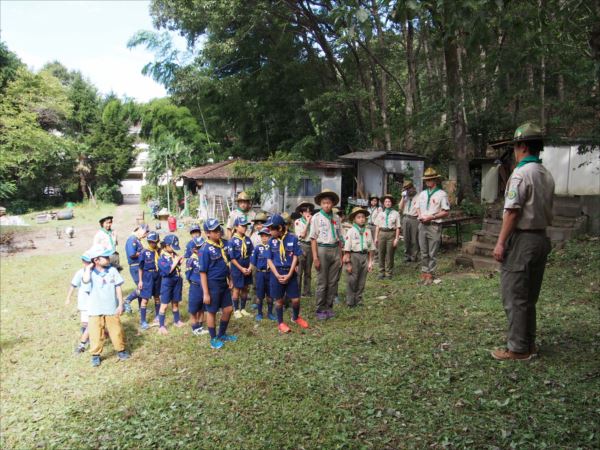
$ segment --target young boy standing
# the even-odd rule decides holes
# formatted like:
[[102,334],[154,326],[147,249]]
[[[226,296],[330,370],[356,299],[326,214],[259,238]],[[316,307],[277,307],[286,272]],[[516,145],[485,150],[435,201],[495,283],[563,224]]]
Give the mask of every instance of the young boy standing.
[[111,266],[110,261],[112,250],[103,248],[95,244],[87,253],[91,260],[90,264],[85,268],[82,279],[84,288],[89,295],[89,319],[88,326],[90,338],[90,350],[92,357],[92,367],[98,367],[101,362],[101,355],[104,343],[104,332],[106,328],[114,348],[117,352],[119,360],[126,360],[131,356],[125,349],[125,341],[123,328],[120,321],[120,316],[123,311],[123,299],[121,287],[123,279],[116,268]]
[[367,218],[369,214],[368,210],[359,207],[355,207],[349,216],[349,220],[354,223],[348,231],[346,235],[344,247],[344,263],[348,274],[347,279],[346,300],[348,307],[354,307],[359,305],[361,301],[367,277],[367,273],[372,271],[373,263],[373,252],[375,248],[371,231],[366,225]]
[[296,212],[302,215],[296,220],[294,226],[295,233],[298,237],[302,254],[299,258],[298,271],[298,281],[302,296],[307,297],[312,295],[311,290],[311,274],[313,262],[312,257],[310,235],[310,223],[314,209],[314,204],[307,202],[301,202],[296,208]]
[[259,233],[262,242],[255,246],[251,258],[251,265],[255,268],[256,280],[257,313],[255,319],[260,322],[263,318],[263,305],[265,298],[267,299],[268,311],[268,318],[271,320],[277,320],[273,313],[273,302],[270,293],[270,274],[267,255],[268,255],[269,243],[271,236],[269,229],[265,227],[260,230]]
[[419,222],[417,216],[417,192],[411,180],[407,180],[403,184],[402,198],[399,205],[399,209],[402,213],[402,233],[404,238],[405,254],[405,262],[416,262],[418,259],[419,248],[418,237],[418,228]]
[[78,289],[77,302],[77,308],[80,313],[81,333],[79,343],[75,350],[76,354],[84,353],[86,345],[89,341],[88,323],[89,317],[89,296],[82,286],[82,279],[85,268],[91,263],[91,259],[87,253],[84,253],[81,258],[83,265],[74,275],[70,285],[65,303],[65,307],[69,305],[72,294],[75,289]]
[[400,233],[400,215],[393,207],[394,199],[392,195],[387,194],[382,197],[384,209],[376,218],[376,225],[375,244],[378,248],[379,264],[379,268],[380,272],[379,279],[392,276],[392,272],[394,265],[394,256],[396,248],[398,244]]
[[138,300],[138,305],[141,309],[141,300],[140,292],[138,288],[139,282],[139,257],[143,247],[141,240],[149,233],[149,227],[143,223],[135,227],[132,235],[126,240],[125,248],[130,274],[134,282],[134,291],[129,294],[125,300],[125,312],[132,313],[131,303],[136,297]]
[[191,240],[187,243],[185,251],[183,256],[187,259],[191,257],[194,251],[196,244],[195,238],[201,237],[201,228],[199,224],[195,223],[190,226],[189,232]]
[[252,283],[252,271],[250,267],[250,258],[253,248],[250,238],[246,236],[246,232],[248,225],[252,223],[247,219],[243,217],[237,217],[234,222],[234,233],[227,246],[227,252],[230,263],[231,277],[233,284],[233,291],[232,295],[234,310],[234,317],[238,319],[244,316],[251,316],[245,309],[248,297],[249,287]]
[[[221,237],[222,232],[218,219],[210,218],[203,224],[207,237],[206,243],[201,249],[199,255],[201,281],[204,300],[204,307],[207,314],[207,324],[211,339],[210,344],[213,349],[219,349],[227,342],[237,341],[237,336],[226,334],[227,329],[232,310],[232,302],[230,290],[232,284],[229,271],[227,255]],[[222,312],[218,335],[215,328],[216,315],[220,308]]]
[[288,333],[292,330],[283,320],[283,313],[284,301],[286,297],[290,299],[292,306],[292,322],[306,329],[310,325],[299,315],[300,309],[299,290],[296,269],[298,262],[298,257],[301,253],[297,237],[293,234],[287,232],[285,219],[281,215],[275,214],[268,223],[271,233],[267,254],[268,264],[270,271],[270,286],[271,294],[276,303],[276,309],[278,324],[278,328],[281,333]]
[[161,278],[158,265],[159,255],[158,245],[159,241],[159,236],[157,232],[149,232],[146,239],[148,244],[148,248],[141,250],[138,263],[139,269],[138,275],[139,279],[138,287],[142,300],[140,310],[140,326],[143,331],[149,328],[147,321],[147,305],[150,298],[154,298],[155,310],[155,317],[154,321],[157,326],[160,307],[160,300]]
[[205,244],[205,240],[201,236],[197,236],[193,238],[194,245],[191,256],[186,261],[186,278],[190,284],[188,302],[188,310],[190,317],[190,323],[193,335],[198,335],[208,334],[208,330],[204,329],[202,326],[204,316],[203,299],[203,294],[201,282],[200,267],[198,253],[200,248]]
[[182,288],[183,282],[180,273],[180,268],[183,258],[182,256],[176,254],[175,252],[180,250],[178,237],[172,233],[164,237],[162,244],[163,248],[158,262],[158,266],[161,277],[160,301],[161,303],[159,314],[159,333],[163,335],[167,335],[168,331],[165,325],[165,318],[167,306],[171,304],[174,325],[178,327],[182,327],[186,324],[180,320],[179,304],[182,299]]
[[339,201],[339,196],[327,188],[315,197],[315,203],[321,206],[321,210],[312,217],[310,225],[311,250],[313,258],[313,263],[317,272],[317,280],[316,295],[317,307],[316,316],[319,321],[335,317],[332,310],[341,268],[341,255],[342,235],[340,222],[334,218],[332,209]]

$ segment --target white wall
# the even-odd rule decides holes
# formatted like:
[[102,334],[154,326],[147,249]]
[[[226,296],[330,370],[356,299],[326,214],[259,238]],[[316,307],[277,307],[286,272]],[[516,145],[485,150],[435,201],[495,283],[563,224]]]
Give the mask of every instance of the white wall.
[[585,195],[600,195],[600,149],[580,155],[578,152],[578,146],[564,146],[546,146],[541,154],[543,164],[551,173],[555,182],[555,194],[564,196]]
[[383,171],[381,161],[374,162],[370,161],[358,161],[358,174],[359,180],[363,183],[365,195],[371,195],[382,196],[384,193],[384,182]]
[[422,180],[424,169],[424,161],[400,160],[375,160],[373,161],[360,161],[358,164],[358,175],[364,184],[365,190],[365,194],[381,196],[385,194],[384,189],[385,189],[384,170],[388,173],[401,174],[405,174],[407,178],[410,178],[419,192],[422,188]]

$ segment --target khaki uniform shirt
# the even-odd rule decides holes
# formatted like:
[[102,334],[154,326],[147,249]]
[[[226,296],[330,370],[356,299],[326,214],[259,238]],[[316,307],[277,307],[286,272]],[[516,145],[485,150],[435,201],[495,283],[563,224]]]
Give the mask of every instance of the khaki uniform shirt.
[[368,222],[369,225],[375,225],[375,220],[378,215],[382,212],[382,208],[378,206],[376,207],[372,207],[370,206],[366,209],[369,211]]
[[416,217],[418,214],[417,208],[418,200],[418,194],[411,197],[407,195],[407,196],[403,197],[400,204],[403,216],[412,216]]
[[332,221],[319,212],[312,217],[310,225],[310,239],[316,240],[318,244],[324,244],[328,245],[335,244],[343,240],[343,238],[340,221],[338,216],[334,214]]
[[[450,210],[450,206],[447,193],[441,189],[434,192],[431,196],[428,196],[428,189],[424,189],[419,195],[418,198],[417,207],[421,215],[421,216],[428,215],[434,215],[443,210],[448,211]],[[441,219],[431,221],[434,222],[441,223]]]
[[[251,221],[255,218],[256,214],[252,209],[246,212],[241,211],[238,207],[231,212],[227,221],[226,228],[233,230],[233,225],[235,221],[238,217],[245,217]],[[246,236],[251,236],[253,226],[248,226],[246,233]]]
[[[100,245],[102,248],[111,250],[116,251],[116,247],[118,243],[117,238],[116,232],[113,230],[111,230],[107,233],[105,230],[101,229],[95,235],[93,239],[93,245]],[[110,242],[112,237],[112,243]]]
[[389,213],[384,210],[379,214],[377,216],[374,224],[380,228],[387,229],[395,229],[401,227],[400,219],[400,215],[397,210],[391,209]]
[[371,230],[367,227],[364,228],[364,232],[362,234],[362,243],[361,240],[361,234],[354,225],[347,231],[344,247],[344,251],[355,252],[370,251],[374,251],[375,249],[373,238]]
[[310,227],[311,223],[306,221],[304,217],[295,220],[294,227],[295,233],[298,237],[301,242],[310,243]]
[[505,193],[505,198],[504,209],[521,209],[521,213],[517,224],[517,229],[530,230],[541,230],[551,225],[553,217],[553,201],[555,184],[552,176],[548,170],[541,164],[537,163],[529,163],[514,169],[508,181]]

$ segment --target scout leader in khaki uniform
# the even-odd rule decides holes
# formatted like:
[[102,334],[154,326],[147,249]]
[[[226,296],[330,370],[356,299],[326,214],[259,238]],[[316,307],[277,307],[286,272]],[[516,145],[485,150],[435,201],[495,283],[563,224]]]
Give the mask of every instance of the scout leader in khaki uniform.
[[379,279],[392,276],[392,272],[394,264],[394,255],[398,242],[400,234],[400,215],[392,206],[394,202],[393,195],[387,194],[382,197],[384,209],[377,217],[375,221],[376,226],[375,243],[378,249],[379,265],[380,274]]
[[335,317],[332,310],[341,268],[341,246],[343,242],[340,223],[334,216],[332,210],[333,206],[339,202],[339,196],[328,188],[315,197],[315,203],[321,206],[321,210],[312,217],[310,224],[311,249],[314,265],[317,272],[316,300],[317,306],[316,316],[319,321]]
[[543,165],[539,155],[543,147],[543,136],[540,128],[532,123],[526,123],[517,128],[514,138],[514,155],[517,165],[509,178],[505,193],[504,212],[502,226],[494,251],[494,258],[501,263],[501,288],[504,308],[508,319],[507,348],[494,350],[491,355],[497,360],[527,360],[538,353],[535,343],[536,331],[536,306],[542,283],[547,257],[551,248],[550,241],[546,235],[546,228],[550,226],[553,218],[552,210],[555,184],[552,176]]
[[349,307],[354,307],[361,303],[367,277],[367,273],[372,271],[373,263],[373,254],[375,247],[371,230],[366,225],[367,218],[369,215],[369,211],[360,207],[354,207],[348,219],[353,222],[352,226],[347,232],[344,245],[344,256],[343,260],[348,274],[347,279],[346,302]]
[[419,224],[417,206],[417,192],[411,180],[407,180],[403,184],[402,198],[399,204],[399,209],[402,214],[402,232],[404,240],[405,250],[405,262],[416,262],[418,259],[419,248],[418,237],[418,228]]
[[301,202],[296,208],[296,212],[302,216],[294,222],[294,230],[299,240],[299,243],[302,250],[302,254],[299,258],[298,267],[298,283],[303,297],[307,297],[312,295],[311,290],[311,274],[313,262],[311,247],[310,230],[310,224],[314,211],[314,205],[309,202]]
[[111,250],[112,252],[110,259],[110,264],[120,272],[123,268],[120,264],[120,258],[117,249],[118,241],[116,232],[112,229],[113,221],[113,216],[105,216],[99,220],[100,230],[95,235],[93,239],[93,245],[99,245],[106,250]]
[[419,245],[421,253],[422,273],[421,278],[424,283],[428,285],[433,282],[434,273],[437,267],[437,255],[441,241],[442,231],[441,219],[449,215],[450,206],[447,193],[440,188],[441,177],[433,168],[429,168],[425,171],[423,179],[427,187],[418,195],[417,210],[418,220],[420,221],[418,229],[419,237]]
[[[227,221],[226,227],[227,229],[227,238],[230,239],[233,234],[234,230],[234,225],[235,220],[239,217],[243,217],[247,220],[252,221],[255,217],[255,212],[251,210],[251,199],[249,195],[244,192],[240,192],[236,200],[237,204],[237,208],[232,211],[231,212]],[[247,227],[246,236],[250,237],[252,233],[251,227]]]

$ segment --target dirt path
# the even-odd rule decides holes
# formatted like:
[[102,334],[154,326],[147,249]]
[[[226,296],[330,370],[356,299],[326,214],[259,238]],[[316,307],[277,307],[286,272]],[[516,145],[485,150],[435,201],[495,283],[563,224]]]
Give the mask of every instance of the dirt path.
[[[21,255],[32,256],[50,253],[71,253],[75,251],[82,253],[91,246],[93,237],[100,227],[97,222],[75,227],[75,235],[73,239],[69,241],[64,235],[59,239],[55,227],[46,227],[37,229],[29,230],[15,237],[15,239],[24,240],[33,240],[36,249],[27,249],[11,255]],[[118,249],[124,255],[124,247],[126,239],[131,233],[135,225],[135,219],[137,215],[141,213],[142,206],[138,204],[124,204],[116,207],[113,213],[114,217],[114,223],[113,227],[116,231],[119,242]],[[62,229],[68,226],[68,222],[65,221],[60,223]],[[3,254],[2,257],[10,257]]]

